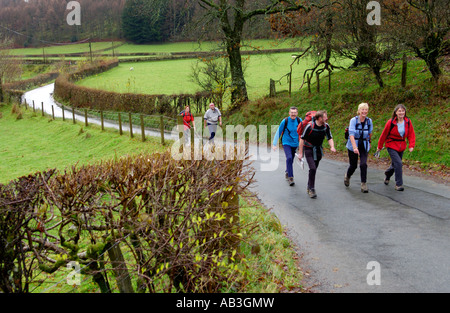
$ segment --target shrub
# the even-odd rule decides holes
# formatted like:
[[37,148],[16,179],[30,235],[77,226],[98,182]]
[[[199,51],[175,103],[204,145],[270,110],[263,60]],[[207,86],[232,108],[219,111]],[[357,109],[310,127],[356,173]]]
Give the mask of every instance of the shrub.
[[[42,272],[53,273],[72,261],[80,263],[86,276],[90,274],[103,292],[108,292],[113,288],[107,277],[113,271],[119,291],[133,290],[131,278],[135,280],[137,291],[160,292],[182,291],[187,292],[217,292],[225,284],[230,284],[238,273],[235,261],[241,234],[240,229],[247,226],[239,224],[238,199],[252,181],[253,173],[243,160],[190,160],[175,161],[167,151],[163,154],[131,156],[98,164],[67,169],[63,173],[54,171],[40,173],[0,186],[0,226],[8,231],[0,232],[1,247],[8,247],[8,251],[0,250],[0,282],[8,282],[16,267],[26,263],[29,267],[20,281],[27,283],[26,288],[18,288],[4,283],[0,288],[5,292],[27,292],[30,278],[37,269],[30,261],[35,258]],[[105,256],[108,255],[112,269],[105,268]],[[125,260],[122,253],[123,246],[131,252]]]

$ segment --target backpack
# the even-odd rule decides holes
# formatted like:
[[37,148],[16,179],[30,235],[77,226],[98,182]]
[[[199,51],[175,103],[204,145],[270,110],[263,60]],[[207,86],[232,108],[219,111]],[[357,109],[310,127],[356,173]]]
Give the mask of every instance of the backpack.
[[[389,136],[392,130],[395,127],[394,120],[395,119],[391,119],[390,128],[388,134],[386,138],[393,141],[397,141],[399,140],[395,140],[391,138],[389,138]],[[407,122],[405,118],[405,132],[406,132],[406,126],[408,126],[408,131],[410,126],[410,121],[408,118]],[[406,137],[406,133],[405,133],[405,137]]]
[[[349,138],[349,127],[346,127],[345,130],[344,136],[347,141]],[[369,121],[371,121],[370,118],[367,118],[368,120],[368,124],[367,124],[370,129],[370,123]],[[362,123],[358,123],[356,124],[360,124]],[[391,128],[392,130],[392,125]]]
[[[290,132],[289,129],[287,129],[288,122],[288,119],[291,117],[287,117],[283,120],[285,121],[283,130],[280,135],[280,141],[282,141],[282,138],[286,129]],[[303,122],[302,121],[299,117],[296,117],[296,119],[299,125]]]
[[305,118],[298,126],[297,129],[298,136],[301,137],[305,128],[309,123],[314,121],[315,117],[317,111],[310,111],[306,113]]

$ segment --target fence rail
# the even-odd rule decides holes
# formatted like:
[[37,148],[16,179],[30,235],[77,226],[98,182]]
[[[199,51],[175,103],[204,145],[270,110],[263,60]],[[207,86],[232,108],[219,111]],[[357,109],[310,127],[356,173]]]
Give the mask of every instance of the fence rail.
[[39,105],[33,100],[29,104],[25,99],[24,103],[25,109],[31,108],[35,114],[39,111],[42,116],[50,116],[53,120],[61,117],[63,121],[70,120],[75,124],[82,121],[87,128],[92,123],[98,124],[103,132],[107,128],[113,128],[118,129],[120,135],[124,135],[125,132],[129,132],[130,138],[134,138],[135,134],[140,132],[141,140],[146,142],[146,132],[153,132],[161,138],[161,144],[165,144],[166,134],[171,132],[176,127],[184,124],[180,115],[178,118],[161,115],[149,115],[138,113],[110,111],[86,109],[78,109],[71,106],[62,105],[60,106],[53,104],[45,109],[43,101]]

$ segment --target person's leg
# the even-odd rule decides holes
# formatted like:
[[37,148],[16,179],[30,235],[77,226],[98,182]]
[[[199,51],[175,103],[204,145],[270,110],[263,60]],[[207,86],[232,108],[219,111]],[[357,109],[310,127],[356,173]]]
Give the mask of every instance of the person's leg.
[[391,157],[391,162],[390,166],[385,172],[385,182],[386,186],[388,184],[391,177],[394,174],[395,170],[394,166],[394,162],[392,158],[390,150],[395,151],[387,147],[387,150],[389,154]]
[[189,144],[190,142],[190,128],[187,128],[185,125],[184,134],[184,142],[185,144]]
[[208,129],[210,133],[210,137],[209,139],[212,143],[214,142],[214,138],[217,130],[217,125],[213,124],[208,124]]
[[367,163],[368,157],[368,152],[364,151],[366,150],[361,150],[363,151],[360,151],[360,169],[361,183],[366,183],[367,181],[367,171],[368,167]]
[[358,163],[358,155],[352,151],[350,150],[348,150],[349,164],[349,168],[348,166],[347,172],[344,179],[344,184],[347,186],[349,186],[351,177],[354,173],[357,167]]
[[284,150],[286,157],[286,171],[288,180],[291,186],[292,186],[295,184],[293,180],[294,175],[293,174],[293,163],[295,155],[296,148],[294,148],[288,145],[283,145]]
[[392,163],[393,169],[394,167],[395,176],[396,186],[400,187],[403,186],[402,169],[402,160],[403,152],[398,152],[392,149],[388,149],[388,151],[391,157]]
[[309,148],[305,148],[304,150],[305,158],[308,164],[309,168],[308,181],[307,186],[308,190],[314,190],[315,188],[315,179],[317,167],[316,166],[316,162],[314,161],[313,150],[314,149]]
[[293,162],[295,154],[292,154],[292,150],[291,146],[285,145],[283,145],[284,153],[285,151],[286,161],[286,171],[288,175],[288,177],[293,177]]
[[367,169],[368,167],[367,162],[368,156],[368,152],[365,151],[365,149],[361,149],[363,150],[360,150],[360,168],[361,186],[361,190],[363,193],[367,193],[369,192],[367,184]]

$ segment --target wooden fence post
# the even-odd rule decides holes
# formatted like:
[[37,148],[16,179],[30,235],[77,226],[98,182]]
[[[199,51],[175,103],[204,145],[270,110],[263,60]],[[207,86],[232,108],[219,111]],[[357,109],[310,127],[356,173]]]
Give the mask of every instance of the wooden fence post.
[[101,118],[101,130],[104,131],[104,117],[102,109],[100,112]]
[[133,133],[132,124],[132,115],[130,111],[129,113],[129,120],[130,134],[130,138],[133,138],[134,137]]
[[269,96],[271,97],[275,97],[276,96],[276,92],[275,81],[272,79],[270,79],[270,92]]
[[72,114],[73,124],[76,124],[75,114],[74,107],[73,105],[72,108]]
[[85,114],[85,126],[88,127],[88,116],[87,109],[84,110]]
[[407,60],[405,52],[403,55],[402,64],[401,84],[401,85],[404,89],[406,86],[407,67]]
[[141,114],[140,116],[141,128],[142,141],[145,142],[146,138],[145,140],[145,133],[144,120],[144,116]]
[[119,246],[117,243],[110,243],[107,247],[108,255],[111,261],[111,264],[116,277],[117,284],[120,293],[134,293],[134,291],[130,277],[128,271],[125,259]]
[[62,118],[64,122],[65,120],[65,108],[63,104],[62,106]]
[[52,117],[53,121],[55,118],[54,109],[54,105],[52,105]]
[[122,128],[121,113],[118,113],[119,130],[119,134],[122,135],[123,133]]
[[42,112],[41,113],[43,117],[45,116],[44,113],[44,104],[45,103],[41,102],[41,110]]
[[183,132],[184,128],[183,126],[184,124],[183,117],[180,115],[178,115],[177,118],[178,129],[179,135],[179,139],[181,140],[183,136],[184,130]]
[[32,101],[33,105],[33,112],[35,113],[36,112],[35,108],[35,104],[34,100]]
[[161,114],[160,119],[160,126],[161,140],[161,144],[163,145],[165,144],[164,135],[164,118]]

